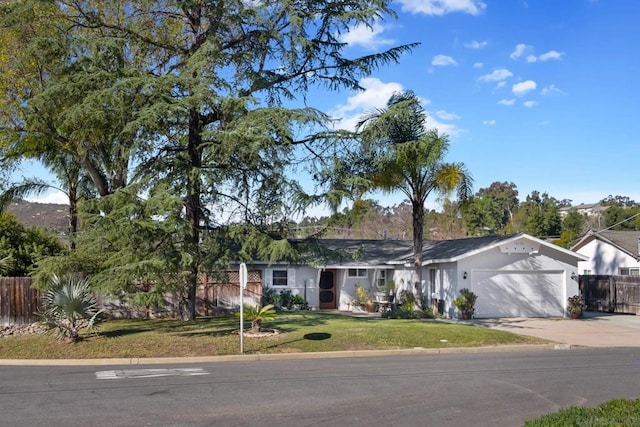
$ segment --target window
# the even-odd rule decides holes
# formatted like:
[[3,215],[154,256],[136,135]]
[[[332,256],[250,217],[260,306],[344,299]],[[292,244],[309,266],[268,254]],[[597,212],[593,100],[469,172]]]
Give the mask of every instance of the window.
[[367,270],[365,269],[348,269],[348,277],[353,278],[367,278]]
[[379,288],[383,288],[386,286],[387,278],[387,271],[385,270],[380,270],[379,272],[378,270],[377,283],[377,287]]
[[287,286],[288,284],[288,277],[287,270],[273,270],[272,279],[272,285],[275,286]]
[[634,268],[619,268],[619,275],[627,275],[636,276],[640,275],[640,268],[636,267]]
[[583,275],[591,275],[591,270],[587,269],[583,270]]

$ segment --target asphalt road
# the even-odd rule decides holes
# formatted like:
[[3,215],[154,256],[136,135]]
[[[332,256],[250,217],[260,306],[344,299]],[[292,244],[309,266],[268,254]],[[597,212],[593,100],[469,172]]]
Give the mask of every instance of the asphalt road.
[[616,348],[518,352],[385,357],[312,359],[139,366],[0,366],[0,426],[9,426],[348,426],[520,426],[526,420],[572,405],[594,405],[613,398],[640,398],[640,348]]

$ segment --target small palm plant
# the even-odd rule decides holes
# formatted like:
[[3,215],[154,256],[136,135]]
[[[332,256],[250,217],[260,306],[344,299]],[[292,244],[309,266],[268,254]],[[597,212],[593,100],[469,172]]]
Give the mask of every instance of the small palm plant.
[[99,323],[101,314],[104,310],[99,310],[90,288],[89,280],[72,276],[63,277],[53,276],[43,293],[44,309],[39,315],[42,319],[51,329],[55,329],[61,337],[72,342],[79,342],[79,329],[86,328],[89,332]]
[[251,332],[259,332],[263,321],[272,320],[276,315],[276,311],[273,305],[271,304],[266,305],[261,308],[258,305],[254,306],[245,304],[243,312],[244,318],[249,321],[251,321]]
[[475,305],[477,298],[476,294],[466,288],[464,288],[459,290],[461,296],[455,299],[454,302],[455,307],[459,309],[463,320],[470,320],[475,312]]

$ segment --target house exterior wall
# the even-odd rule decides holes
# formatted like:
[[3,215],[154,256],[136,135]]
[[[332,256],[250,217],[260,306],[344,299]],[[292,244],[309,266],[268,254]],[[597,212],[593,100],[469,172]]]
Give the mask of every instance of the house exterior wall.
[[[559,296],[564,302],[570,296],[579,294],[579,288],[578,281],[570,278],[573,274],[577,275],[577,266],[575,260],[565,254],[553,250],[541,245],[537,253],[502,253],[498,247],[458,261],[456,276],[458,285],[453,298],[457,297],[460,289],[465,288],[472,289],[474,274],[480,274],[484,271],[493,270],[520,272],[533,272],[538,271],[544,275],[550,272],[563,272],[559,277],[561,287],[564,291],[564,295]],[[452,317],[457,317],[452,299],[451,304],[447,306]],[[465,271],[467,277],[464,279]]]
[[372,296],[377,292],[384,292],[384,286],[378,286],[378,280],[381,276],[381,271],[386,271],[386,281],[395,279],[394,271],[389,268],[357,267],[360,269],[364,269],[368,272],[366,277],[349,277],[348,272],[350,268],[341,268],[336,270],[336,290],[338,297],[338,310],[345,311],[350,311],[353,305],[353,301],[356,296],[356,285],[361,284]]
[[[285,265],[279,266],[278,265],[263,268],[263,287],[272,287],[279,292],[286,289],[292,290],[293,295],[299,294],[304,297],[309,304],[310,308],[318,308],[319,304],[319,290],[318,286],[319,280],[320,270],[315,268],[304,266],[299,266],[293,267]],[[287,286],[277,286],[273,285],[273,270],[287,270]]]
[[636,268],[640,267],[640,261],[610,244],[597,239],[596,238],[575,252],[589,257],[589,260],[578,262],[578,270],[581,274],[585,274],[585,270],[590,272],[587,274],[598,275],[619,275],[619,268],[624,267]]

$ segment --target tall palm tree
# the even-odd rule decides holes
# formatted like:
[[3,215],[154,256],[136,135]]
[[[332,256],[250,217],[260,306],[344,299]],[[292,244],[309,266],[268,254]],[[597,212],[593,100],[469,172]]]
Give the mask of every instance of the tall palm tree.
[[463,163],[448,163],[443,161],[449,147],[449,141],[446,135],[439,135],[437,129],[426,129],[426,114],[417,96],[410,91],[393,94],[388,101],[386,108],[373,111],[364,115],[358,123],[357,129],[360,133],[363,144],[365,156],[369,161],[370,189],[379,189],[388,193],[400,191],[409,199],[412,209],[414,280],[414,293],[417,307],[422,307],[422,252],[424,233],[425,202],[431,193],[447,194],[456,189],[459,199],[467,199],[472,193],[472,178]]
[[0,196],[0,211],[1,213],[12,200],[22,198],[30,195],[37,196],[51,189],[62,191],[67,197],[69,202],[68,215],[69,213],[68,228],[70,249],[75,249],[75,240],[78,229],[78,204],[81,199],[93,197],[93,191],[88,176],[82,172],[80,165],[74,158],[67,153],[59,152],[38,156],[39,160],[55,174],[62,187],[58,186],[38,178],[24,178],[22,182],[11,184]]

